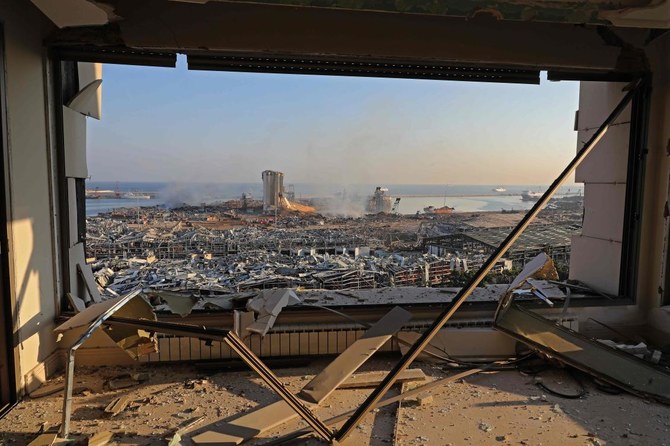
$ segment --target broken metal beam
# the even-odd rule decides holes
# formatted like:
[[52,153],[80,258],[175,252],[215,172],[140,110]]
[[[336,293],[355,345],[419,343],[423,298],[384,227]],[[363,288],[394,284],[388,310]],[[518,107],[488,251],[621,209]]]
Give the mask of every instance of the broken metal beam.
[[599,379],[630,393],[652,398],[661,402],[670,403],[670,373],[658,368],[639,358],[588,338],[580,334],[521,307],[509,299],[505,308],[500,310],[494,322],[494,327],[526,344],[533,349],[555,358],[562,362],[585,372]]

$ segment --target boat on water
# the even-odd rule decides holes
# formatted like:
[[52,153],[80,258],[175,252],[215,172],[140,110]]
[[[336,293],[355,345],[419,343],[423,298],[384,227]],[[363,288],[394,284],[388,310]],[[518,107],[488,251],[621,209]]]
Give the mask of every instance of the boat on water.
[[122,198],[127,199],[152,199],[151,195],[143,193],[135,192],[127,192],[122,195]]
[[506,188],[505,188],[501,186],[494,188],[493,191],[501,193],[499,192],[505,192],[507,191]]
[[529,191],[523,191],[521,195],[521,200],[524,201],[537,201],[541,198],[543,194],[542,192],[533,191],[527,190]]
[[454,208],[445,205],[445,206],[438,208],[431,206],[426,207],[423,209],[426,214],[449,214],[453,212]]

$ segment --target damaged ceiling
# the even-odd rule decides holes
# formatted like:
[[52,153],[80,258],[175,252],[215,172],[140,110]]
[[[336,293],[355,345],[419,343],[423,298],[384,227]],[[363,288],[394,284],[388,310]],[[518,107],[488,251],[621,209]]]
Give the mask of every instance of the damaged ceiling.
[[[467,18],[486,16],[499,20],[537,21],[560,23],[613,25],[652,28],[667,28],[670,24],[670,3],[666,0],[621,0],[615,1],[593,0],[586,1],[564,0],[454,0],[435,1],[417,0],[244,0],[228,0],[229,3],[252,3],[298,7],[308,7],[443,16]],[[157,3],[187,3],[190,8],[221,2],[223,0],[173,0],[133,2],[126,0],[64,0],[57,2],[50,0],[31,0],[59,27],[95,25],[123,21],[137,13],[150,14],[159,10]]]
[[[359,74],[348,71],[346,75],[380,76],[380,69],[403,73],[401,77],[416,77],[417,66],[438,67],[439,74],[465,66],[492,69],[520,69],[641,73],[647,70],[643,48],[660,31],[643,28],[615,28],[595,25],[607,24],[599,12],[574,16],[573,2],[555,2],[565,4],[564,15],[553,20],[542,21],[539,15],[529,14],[513,19],[513,15],[466,12],[452,14],[457,8],[448,9],[449,14],[426,13],[406,14],[382,12],[383,8],[404,12],[422,12],[420,7],[400,6],[401,2],[378,2],[381,6],[372,12],[367,4],[352,2],[352,8],[316,7],[289,7],[281,4],[211,1],[203,4],[164,0],[90,2],[85,0],[67,0],[68,4],[95,5],[88,24],[78,7],[54,9],[51,1],[35,0],[35,4],[59,27],[46,40],[48,46],[77,52],[61,58],[68,60],[174,66],[174,53],[187,54],[190,69],[212,69],[226,71],[272,72],[281,67],[309,66],[311,74],[338,74],[341,68],[325,70],[335,60],[347,67],[354,66]],[[629,3],[582,2],[583,8],[597,6],[608,13],[621,10],[610,6]],[[100,10],[106,13],[108,23],[100,24]],[[133,61],[123,60],[131,56],[139,56]],[[402,5],[419,5],[414,0]],[[149,54],[142,59],[137,51]],[[517,3],[503,2],[511,8]],[[665,15],[658,12],[655,17],[660,19]]]

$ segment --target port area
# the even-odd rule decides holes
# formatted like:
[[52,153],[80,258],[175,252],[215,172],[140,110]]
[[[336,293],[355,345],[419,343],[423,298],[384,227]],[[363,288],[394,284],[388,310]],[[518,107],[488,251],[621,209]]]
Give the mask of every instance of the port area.
[[[86,256],[103,297],[111,297],[139,287],[172,291],[188,291],[220,296],[272,288],[297,288],[303,290],[338,290],[392,287],[445,287],[462,286],[464,277],[481,264],[507,233],[524,216],[523,212],[493,212],[405,215],[384,212],[353,217],[328,216],[313,212],[280,211],[276,213],[263,212],[257,203],[234,200],[216,204],[165,209],[157,206],[118,209],[87,218]],[[538,252],[547,252],[552,256],[563,279],[567,278],[570,255],[570,238],[581,228],[581,204],[572,198],[554,200],[496,267],[489,283],[496,283],[495,273],[500,275],[500,283],[508,283],[510,277]]]

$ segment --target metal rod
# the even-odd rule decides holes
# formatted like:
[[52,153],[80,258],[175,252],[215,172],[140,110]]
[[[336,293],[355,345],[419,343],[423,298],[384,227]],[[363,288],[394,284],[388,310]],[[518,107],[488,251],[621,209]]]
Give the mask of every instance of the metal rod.
[[314,430],[317,434],[327,441],[331,442],[334,438],[333,432],[318,418],[280,382],[272,372],[242,341],[234,332],[229,331],[225,339],[226,344],[241,357],[244,362],[251,368],[277,393],[284,399],[286,403],[308,423]]
[[146,330],[182,336],[193,337],[224,342],[253,370],[320,436],[327,441],[333,441],[333,432],[318,418],[312,413],[310,409],[286,388],[273,373],[243,342],[234,332],[223,329],[150,320],[141,320],[129,318],[111,316],[104,322],[108,325],[127,326]]
[[61,432],[61,437],[67,439],[69,434],[72,404],[72,395],[74,378],[75,360],[76,351],[85,341],[89,339],[93,332],[103,324],[105,320],[111,317],[117,311],[133,298],[139,294],[141,290],[135,290],[123,296],[92,323],[75,343],[69,348],[65,374],[64,396]]
[[345,439],[375,405],[395,383],[399,374],[408,367],[425,348],[439,331],[453,315],[510,247],[549,201],[561,185],[593,149],[606,133],[609,127],[630,103],[641,82],[637,81],[594,134],[555,180],[547,190],[470,280],[466,286],[462,288],[452,302],[420,337],[355,412],[335,434],[335,440],[339,442]]

